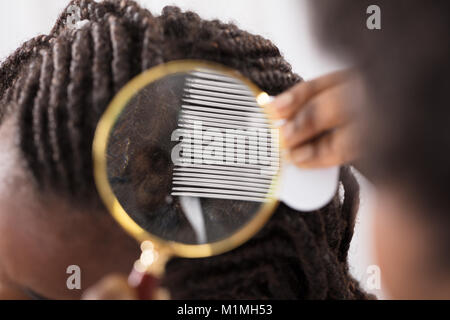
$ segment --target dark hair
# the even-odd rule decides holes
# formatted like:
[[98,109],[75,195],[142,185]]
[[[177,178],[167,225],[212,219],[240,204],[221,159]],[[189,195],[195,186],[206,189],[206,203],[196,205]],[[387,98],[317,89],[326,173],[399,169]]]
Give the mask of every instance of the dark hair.
[[[371,1],[361,1],[343,0],[336,2],[321,0],[314,2],[318,32],[324,46],[357,64],[367,85],[370,104],[368,110],[369,118],[366,135],[367,155],[365,166],[370,177],[376,182],[392,184],[414,200],[418,207],[417,214],[424,212],[423,219],[435,227],[437,255],[436,260],[442,262],[445,258],[450,264],[450,240],[448,229],[450,222],[450,199],[448,195],[450,176],[448,165],[450,161],[450,138],[448,122],[450,118],[449,100],[450,78],[450,48],[448,44],[448,31],[450,27],[450,9],[448,1],[421,1],[407,0],[387,1],[383,0]],[[367,30],[366,25],[366,8],[374,3],[381,9],[381,30]]]
[[[82,18],[90,21],[76,31],[65,27],[67,12],[61,15],[49,35],[39,36],[25,43],[4,62],[0,69],[0,91],[2,120],[9,115],[17,115],[20,149],[37,186],[41,189],[57,193],[71,201],[82,198],[84,202],[98,203],[92,175],[91,144],[97,121],[113,96],[127,81],[144,70],[163,62],[183,58],[198,58],[218,62],[238,70],[270,94],[278,94],[301,80],[282,57],[278,49],[270,41],[238,29],[235,25],[203,20],[194,12],[181,12],[177,7],[166,7],[160,16],[155,16],[132,1],[107,1],[100,3],[82,0],[70,2],[81,8]],[[205,259],[175,259],[169,262],[164,283],[170,290],[174,298],[255,298],[356,299],[368,297],[349,274],[347,256],[359,202],[358,185],[349,168],[342,168],[340,180],[343,186],[345,200],[341,202],[338,196],[324,209],[310,213],[298,212],[281,205],[264,229],[246,244],[226,254]]]

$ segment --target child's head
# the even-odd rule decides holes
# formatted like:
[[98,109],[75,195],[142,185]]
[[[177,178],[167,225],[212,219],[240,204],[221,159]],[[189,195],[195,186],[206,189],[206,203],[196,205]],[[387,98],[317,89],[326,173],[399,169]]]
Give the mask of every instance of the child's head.
[[450,71],[448,38],[449,18],[448,1],[376,1],[381,11],[381,30],[369,30],[366,26],[366,10],[373,1],[360,1],[344,0],[332,4],[328,1],[316,1],[317,11],[316,20],[324,45],[359,64],[368,89],[369,106],[366,110],[369,116],[367,138],[367,171],[378,187],[378,204],[375,216],[376,245],[382,277],[390,295],[395,298],[450,298],[450,238],[448,230],[450,223],[450,199],[448,195],[450,176],[450,138],[448,122],[450,118],[448,89]]
[[[82,19],[87,21],[76,30],[65,25],[67,13],[62,14],[51,33],[28,41],[14,52],[0,67],[0,158],[0,257],[0,280],[6,294],[20,296],[24,291],[31,290],[49,298],[79,297],[80,291],[69,291],[66,286],[66,268],[70,265],[81,266],[82,290],[91,285],[103,275],[113,272],[127,273],[138,253],[138,245],[117,226],[100,202],[92,177],[91,143],[98,119],[116,92],[135,75],[159,63],[184,58],[202,59],[218,62],[238,70],[270,94],[277,94],[301,80],[270,41],[238,29],[235,25],[203,20],[191,12],[181,12],[178,8],[166,7],[160,16],[154,16],[131,1],[74,1],[70,3],[81,8]],[[345,197],[342,201],[337,195],[325,209],[312,213],[297,212],[281,205],[264,229],[246,244],[226,254],[206,259],[175,259],[168,264],[164,282],[175,298],[366,298],[348,272],[347,255],[359,201],[357,183],[349,169],[345,167],[340,174]]]

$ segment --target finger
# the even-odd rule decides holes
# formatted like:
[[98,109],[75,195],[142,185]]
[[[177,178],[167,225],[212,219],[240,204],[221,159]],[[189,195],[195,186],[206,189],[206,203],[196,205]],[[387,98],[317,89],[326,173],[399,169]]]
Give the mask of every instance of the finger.
[[128,282],[126,277],[121,275],[109,275],[104,278],[94,286],[88,289],[83,293],[82,300],[137,300],[137,294],[135,290],[129,286]]
[[349,104],[344,97],[346,95],[342,92],[346,89],[341,85],[333,88],[317,96],[307,103],[303,110],[299,111],[296,115],[285,123],[281,128],[281,137],[285,148],[291,148],[297,145],[306,143],[307,141],[319,136],[325,132],[335,128],[344,124],[350,120],[352,115]]
[[291,117],[299,110],[313,97],[323,91],[342,82],[347,78],[348,78],[351,72],[347,70],[339,71],[308,81],[303,82],[296,85],[292,88],[278,96],[277,98],[268,105],[268,112],[276,119],[287,119]]
[[355,126],[348,125],[334,130],[324,135],[316,140],[305,145],[302,145],[294,149],[289,153],[291,161],[297,166],[305,168],[319,168],[324,167],[337,166],[350,163],[358,159],[360,154],[360,150],[359,141]]

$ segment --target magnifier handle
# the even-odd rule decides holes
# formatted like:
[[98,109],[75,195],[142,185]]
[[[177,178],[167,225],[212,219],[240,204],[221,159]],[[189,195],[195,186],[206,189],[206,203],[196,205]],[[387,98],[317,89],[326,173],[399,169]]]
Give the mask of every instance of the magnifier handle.
[[157,277],[147,272],[143,272],[136,270],[134,266],[128,278],[128,282],[131,287],[135,288],[138,296],[138,300],[152,300],[156,298],[156,294],[160,284],[160,279]]

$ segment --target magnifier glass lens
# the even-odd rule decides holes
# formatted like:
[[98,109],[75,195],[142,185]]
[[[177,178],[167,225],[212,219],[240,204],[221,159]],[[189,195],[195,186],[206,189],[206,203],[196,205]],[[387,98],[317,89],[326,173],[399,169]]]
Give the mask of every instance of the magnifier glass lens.
[[250,221],[273,195],[273,185],[278,169],[278,148],[276,132],[270,128],[269,123],[250,88],[240,80],[212,70],[200,69],[187,72],[171,73],[144,86],[127,101],[109,133],[107,148],[107,175],[112,190],[121,206],[136,223],[151,234],[164,240],[190,244],[211,243],[230,237]]

